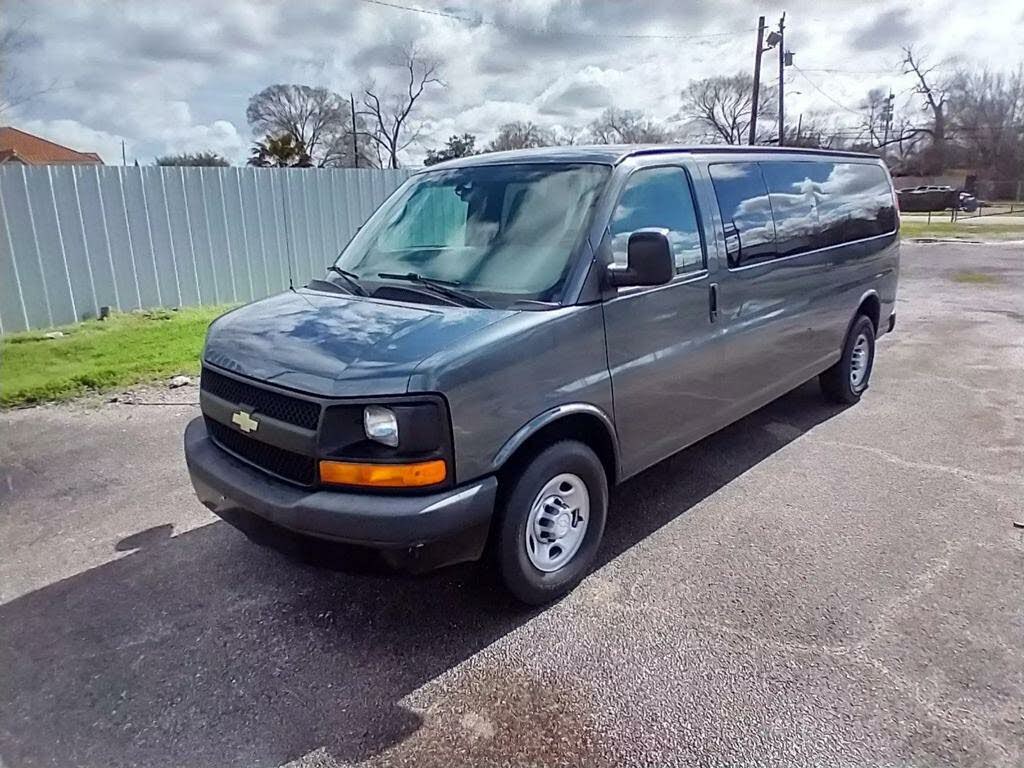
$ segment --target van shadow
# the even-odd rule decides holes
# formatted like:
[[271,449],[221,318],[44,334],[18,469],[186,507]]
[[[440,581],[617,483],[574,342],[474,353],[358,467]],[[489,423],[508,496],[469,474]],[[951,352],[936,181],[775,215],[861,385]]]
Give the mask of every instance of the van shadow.
[[[517,607],[473,566],[461,566],[419,578],[322,570],[256,546],[221,522],[170,537],[167,525],[134,534],[115,546],[131,554],[36,591],[0,607],[0,764],[10,765],[272,766],[320,749],[343,763],[367,759],[411,736],[422,721],[399,700],[538,614]],[[815,386],[807,385],[626,483],[615,493],[600,562],[607,562],[840,409],[823,405]]]

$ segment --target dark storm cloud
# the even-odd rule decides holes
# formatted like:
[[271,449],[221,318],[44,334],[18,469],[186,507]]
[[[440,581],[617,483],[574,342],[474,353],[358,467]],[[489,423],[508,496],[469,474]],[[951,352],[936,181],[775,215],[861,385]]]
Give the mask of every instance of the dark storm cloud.
[[870,23],[854,34],[850,40],[850,44],[853,48],[863,51],[875,51],[912,43],[918,37],[918,28],[910,21],[908,8],[896,8],[880,14]]
[[642,57],[654,41],[621,37],[625,35],[696,35],[698,39],[687,44],[691,50],[701,47],[700,35],[735,29],[740,35],[751,23],[743,9],[717,8],[701,0],[655,0],[641,4],[626,2],[590,2],[580,3],[563,0],[544,12],[533,13],[514,3],[502,5],[494,9],[488,29],[492,40],[486,57],[481,59],[479,70],[482,74],[519,74],[529,76],[532,67],[558,67],[548,74],[563,72],[569,62],[573,68],[601,61],[612,55]]

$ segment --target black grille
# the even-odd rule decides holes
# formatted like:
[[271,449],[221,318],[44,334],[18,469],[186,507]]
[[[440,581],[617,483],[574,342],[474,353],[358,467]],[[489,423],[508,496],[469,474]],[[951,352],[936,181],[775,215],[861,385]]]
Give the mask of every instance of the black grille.
[[285,395],[240,381],[220,374],[214,371],[204,368],[201,377],[201,388],[211,394],[235,404],[244,404],[251,407],[254,412],[310,430],[317,430],[320,411],[320,406],[316,403]]
[[316,481],[316,463],[314,458],[272,446],[241,434],[233,429],[211,419],[205,418],[207,429],[212,438],[224,448],[256,466],[293,482],[304,485],[313,485]]

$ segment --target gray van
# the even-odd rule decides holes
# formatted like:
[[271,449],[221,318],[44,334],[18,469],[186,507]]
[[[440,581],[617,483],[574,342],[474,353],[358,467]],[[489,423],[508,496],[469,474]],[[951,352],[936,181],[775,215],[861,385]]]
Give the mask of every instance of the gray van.
[[412,571],[489,556],[511,593],[527,603],[544,603],[571,591],[593,564],[606,522],[609,488],[766,404],[816,375],[830,400],[854,404],[868,387],[877,337],[893,329],[899,259],[898,214],[890,177],[877,157],[852,153],[740,147],[560,147],[483,155],[437,165],[411,176],[370,218],[326,272],[307,286],[234,309],[210,325],[203,356],[200,416],[188,425],[184,439],[188,469],[201,502],[258,541],[323,539],[369,546]]

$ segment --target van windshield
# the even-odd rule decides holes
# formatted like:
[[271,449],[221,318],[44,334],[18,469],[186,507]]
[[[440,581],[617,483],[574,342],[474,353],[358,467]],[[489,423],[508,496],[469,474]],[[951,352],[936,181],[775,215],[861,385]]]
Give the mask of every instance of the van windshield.
[[458,286],[460,292],[477,295],[492,306],[507,306],[517,301],[554,301],[560,296],[571,259],[589,218],[589,212],[611,171],[609,166],[590,164],[525,164],[482,166],[428,172],[412,178],[376,212],[340,256],[336,265],[354,275],[361,284],[390,283],[387,275],[413,275]]

